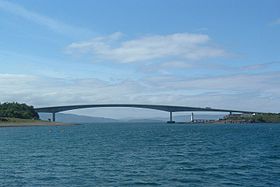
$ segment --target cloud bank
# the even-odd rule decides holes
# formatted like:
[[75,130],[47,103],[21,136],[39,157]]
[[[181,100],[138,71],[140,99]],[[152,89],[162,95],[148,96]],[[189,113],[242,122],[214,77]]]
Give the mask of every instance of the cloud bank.
[[271,23],[275,25],[280,25],[280,18],[276,19],[276,20]]
[[75,42],[69,45],[66,50],[68,54],[88,54],[96,56],[100,59],[104,59],[111,60],[115,62],[126,63],[133,63],[146,61],[157,60],[168,58],[188,60],[200,60],[208,58],[223,57],[227,56],[227,52],[225,50],[214,45],[208,35],[202,34],[182,33],[178,33],[167,35],[156,35],[144,36],[136,39],[126,40],[121,40],[123,35],[120,33],[115,33],[109,36],[101,37],[96,37],[89,41]]
[[154,77],[153,79],[133,80],[120,81],[116,83],[91,78],[87,79],[72,79],[44,77],[26,75],[4,74],[0,74],[0,101],[12,101],[25,102],[34,105],[38,107],[43,106],[81,104],[116,103],[161,104],[206,107],[206,106],[222,108],[279,112],[280,98],[280,89],[278,85],[280,84],[280,71],[275,73],[250,75],[233,75],[225,77],[220,77],[204,78],[189,80],[179,80],[168,77]]

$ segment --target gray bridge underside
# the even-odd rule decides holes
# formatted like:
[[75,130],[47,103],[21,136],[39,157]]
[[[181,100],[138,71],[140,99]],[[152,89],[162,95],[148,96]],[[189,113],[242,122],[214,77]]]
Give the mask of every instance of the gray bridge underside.
[[53,115],[53,121],[55,121],[55,113],[72,110],[79,109],[90,108],[111,107],[127,107],[138,108],[151,109],[163,111],[170,112],[170,122],[172,122],[172,112],[196,111],[205,112],[219,112],[240,113],[245,113],[250,114],[255,113],[257,112],[245,111],[238,110],[220,109],[216,109],[208,107],[204,108],[194,107],[181,106],[161,105],[154,105],[134,104],[95,104],[93,105],[79,105],[59,106],[38,108],[34,108],[36,112],[47,113],[52,113]]

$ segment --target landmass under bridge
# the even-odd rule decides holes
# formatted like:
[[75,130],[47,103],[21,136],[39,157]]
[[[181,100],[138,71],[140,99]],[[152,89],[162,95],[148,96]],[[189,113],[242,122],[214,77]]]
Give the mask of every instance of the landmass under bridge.
[[151,109],[169,112],[169,119],[168,123],[173,123],[176,121],[173,121],[172,116],[173,112],[185,112],[183,111],[194,112],[198,111],[201,112],[221,112],[238,113],[250,114],[259,113],[257,112],[247,111],[237,110],[223,109],[219,109],[207,107],[204,108],[196,107],[180,106],[164,105],[134,104],[93,104],[91,105],[78,105],[58,106],[35,108],[35,111],[39,113],[51,113],[52,115],[52,121],[55,121],[55,114],[59,112],[67,111],[72,110],[89,108],[114,107],[125,107],[136,108]]

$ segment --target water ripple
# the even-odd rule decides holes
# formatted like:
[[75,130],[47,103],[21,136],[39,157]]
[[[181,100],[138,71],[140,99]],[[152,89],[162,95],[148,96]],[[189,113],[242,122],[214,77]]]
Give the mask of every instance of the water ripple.
[[242,186],[280,186],[280,141],[279,137],[280,131],[280,124],[238,125],[191,125],[169,124],[133,124],[126,123],[122,124],[89,124],[65,127],[46,127],[0,128],[0,186],[108,186]]

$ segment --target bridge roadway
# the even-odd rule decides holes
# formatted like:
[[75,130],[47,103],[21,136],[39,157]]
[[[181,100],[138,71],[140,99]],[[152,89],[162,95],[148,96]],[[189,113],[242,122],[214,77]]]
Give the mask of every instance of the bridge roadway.
[[127,107],[138,108],[151,109],[169,112],[170,114],[170,118],[168,122],[169,123],[175,123],[172,119],[172,113],[175,112],[191,111],[193,112],[197,111],[204,112],[220,112],[239,113],[243,113],[252,114],[257,112],[243,111],[239,110],[219,109],[212,108],[208,107],[204,108],[194,107],[181,106],[161,105],[155,105],[135,104],[94,104],[92,105],[77,105],[61,106],[45,107],[39,108],[35,108],[35,111],[41,113],[52,113],[52,117],[54,122],[55,120],[55,114],[59,112],[72,110],[79,109],[90,108],[111,107]]

